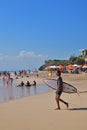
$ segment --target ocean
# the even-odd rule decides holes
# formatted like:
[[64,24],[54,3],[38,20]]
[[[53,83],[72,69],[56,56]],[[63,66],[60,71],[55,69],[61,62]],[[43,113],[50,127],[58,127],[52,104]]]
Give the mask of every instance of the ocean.
[[49,91],[49,88],[47,86],[43,85],[39,85],[28,87],[25,86],[21,87],[17,87],[18,84],[14,79],[13,84],[12,86],[9,85],[8,87],[7,84],[3,84],[3,82],[1,78],[0,81],[0,103],[2,103],[17,99],[29,96],[39,94],[44,93]]

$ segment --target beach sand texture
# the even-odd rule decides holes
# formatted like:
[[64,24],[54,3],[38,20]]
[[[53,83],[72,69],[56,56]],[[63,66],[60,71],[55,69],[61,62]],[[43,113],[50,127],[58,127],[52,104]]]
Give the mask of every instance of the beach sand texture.
[[[12,101],[0,104],[0,130],[58,130],[56,129],[63,130],[87,130],[87,93],[80,93],[79,97],[77,94],[69,94],[63,93],[61,97],[62,98],[69,102],[69,109],[66,109],[65,105],[61,103],[61,110],[54,110],[56,107],[55,96],[55,92],[54,90],[50,90],[49,92],[32,96],[26,97]],[[79,91],[87,90],[87,74],[85,73],[77,75],[75,74],[62,74],[63,79],[71,84],[76,86]],[[30,76],[29,79],[31,83],[34,80],[36,80],[37,84],[43,84],[43,78],[47,77],[47,75],[42,74],[38,76],[40,77]],[[16,80],[19,82],[22,80],[26,82],[27,78],[28,77],[23,77],[25,78],[20,78]],[[56,78],[54,73],[53,78]]]

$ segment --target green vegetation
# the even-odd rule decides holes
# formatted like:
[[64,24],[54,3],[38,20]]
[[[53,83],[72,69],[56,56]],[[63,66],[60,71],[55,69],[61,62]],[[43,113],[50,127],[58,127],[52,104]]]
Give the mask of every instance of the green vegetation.
[[58,59],[50,60],[46,60],[44,65],[43,65],[38,69],[41,71],[42,71],[46,68],[45,67],[53,65],[57,66],[60,65],[60,64],[65,66],[69,64],[76,64],[81,65],[85,64],[85,61],[83,56],[82,55],[76,56],[72,55],[73,56],[69,56],[71,57],[67,60],[56,60]]

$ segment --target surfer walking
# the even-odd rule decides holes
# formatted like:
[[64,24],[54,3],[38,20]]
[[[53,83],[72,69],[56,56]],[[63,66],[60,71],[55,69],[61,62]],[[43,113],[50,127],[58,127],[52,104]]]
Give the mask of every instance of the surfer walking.
[[54,110],[60,110],[60,106],[59,102],[61,102],[65,104],[68,109],[69,105],[69,104],[62,99],[60,97],[63,91],[63,83],[61,75],[61,71],[59,70],[57,70],[56,74],[58,77],[57,82],[57,86],[55,98],[57,104],[57,108]]

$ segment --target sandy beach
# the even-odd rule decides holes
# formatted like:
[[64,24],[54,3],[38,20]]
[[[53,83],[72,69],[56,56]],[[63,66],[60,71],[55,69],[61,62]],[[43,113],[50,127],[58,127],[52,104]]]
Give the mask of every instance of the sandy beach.
[[[87,122],[86,124],[87,116],[87,100],[86,102],[87,97],[87,93],[79,93],[79,97],[78,94],[71,94],[63,93],[61,97],[62,98],[68,102],[69,102],[69,107],[67,110],[63,103],[61,103],[61,110],[54,110],[56,107],[55,96],[55,92],[54,90],[50,90],[50,91],[45,93],[27,97],[23,97],[25,98],[15,100],[0,104],[0,129],[3,130],[57,130],[55,129],[64,130],[87,130]],[[63,80],[73,85],[80,91],[87,91],[87,73],[83,73],[81,74],[62,74]],[[47,77],[48,76],[47,73],[44,72],[39,74],[39,78],[34,75],[29,76],[29,81],[32,83],[34,79],[37,83],[38,84],[43,84],[43,78]],[[17,79],[17,82],[20,82],[21,80],[25,82],[27,81],[27,77],[25,77]],[[54,73],[52,77],[52,78],[56,78]]]

